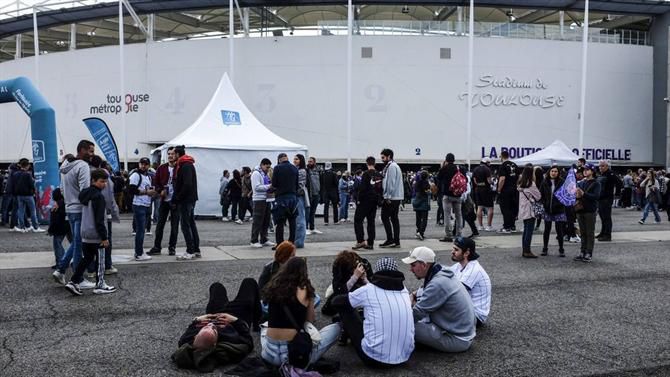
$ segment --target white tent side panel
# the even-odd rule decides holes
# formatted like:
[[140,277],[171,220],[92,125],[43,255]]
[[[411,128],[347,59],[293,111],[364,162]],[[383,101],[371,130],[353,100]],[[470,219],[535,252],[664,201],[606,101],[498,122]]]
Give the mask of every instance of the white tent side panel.
[[191,156],[195,159],[195,165],[198,183],[198,195],[199,199],[195,207],[195,215],[200,216],[221,216],[220,195],[219,197],[220,179],[224,170],[228,170],[232,173],[234,169],[241,169],[242,166],[248,166],[253,170],[260,162],[264,158],[269,158],[273,163],[273,167],[276,163],[278,154],[282,152],[288,154],[290,161],[294,155],[300,153],[307,156],[306,150],[278,150],[274,151],[246,150],[228,150],[205,148],[187,148],[187,154]]

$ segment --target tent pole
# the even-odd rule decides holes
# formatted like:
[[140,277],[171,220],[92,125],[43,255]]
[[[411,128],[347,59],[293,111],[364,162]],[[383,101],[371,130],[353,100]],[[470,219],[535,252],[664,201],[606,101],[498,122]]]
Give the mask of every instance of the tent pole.
[[585,0],[584,21],[583,21],[582,62],[581,88],[581,92],[579,122],[579,156],[584,156],[584,139],[585,117],[586,88],[587,76],[587,64],[588,60],[587,56],[588,50],[588,41],[589,19],[589,0]]
[[346,67],[346,115],[347,137],[347,171],[351,172],[352,141],[351,140],[352,114],[352,48],[353,40],[352,36],[353,30],[353,13],[352,0],[348,0],[348,4],[347,8],[348,16],[347,20],[348,22],[347,44]]
[[[123,0],[119,0],[118,4],[119,18],[119,59],[120,81],[121,106],[125,105],[125,89],[124,46],[124,30],[123,7]],[[128,142],[127,129],[125,115],[125,108],[120,112],[124,144],[124,170],[128,172]]]
[[234,84],[234,4],[233,0],[229,0],[229,74],[231,82]]
[[33,25],[34,37],[33,35],[34,43],[34,60],[35,80],[35,84],[39,89],[39,57],[40,53],[39,48],[39,39],[37,21],[37,12],[35,7],[33,5]]
[[467,148],[466,153],[468,170],[469,172],[471,166],[472,134],[472,106],[473,78],[474,50],[473,52],[474,44],[474,0],[470,0],[469,15],[468,60],[468,84],[467,107]]

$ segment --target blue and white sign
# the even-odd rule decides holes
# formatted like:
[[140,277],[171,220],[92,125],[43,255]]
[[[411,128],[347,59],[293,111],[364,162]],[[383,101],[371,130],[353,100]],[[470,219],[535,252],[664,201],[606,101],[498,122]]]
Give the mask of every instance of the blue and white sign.
[[38,163],[45,162],[46,160],[45,146],[44,141],[40,140],[33,140],[32,143],[32,151],[34,162],[34,163]]
[[241,125],[241,121],[239,112],[231,111],[227,110],[221,110],[224,125],[228,126],[231,125]]
[[102,119],[96,118],[88,118],[83,120],[83,121],[89,130],[93,138],[100,148],[107,161],[115,172],[120,170],[118,150],[116,143],[107,124]]

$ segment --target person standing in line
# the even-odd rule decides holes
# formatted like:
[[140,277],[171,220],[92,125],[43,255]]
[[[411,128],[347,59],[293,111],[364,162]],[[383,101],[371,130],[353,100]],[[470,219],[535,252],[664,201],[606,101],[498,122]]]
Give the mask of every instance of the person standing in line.
[[[239,218],[241,222],[248,221],[250,220],[253,214],[252,209],[252,195],[253,193],[251,181],[251,169],[245,165],[242,169],[242,192],[240,204],[240,209]],[[246,213],[248,211],[250,212],[250,216],[246,218]]]
[[284,241],[284,228],[287,220],[289,224],[289,241],[295,244],[296,232],[296,228],[297,208],[298,204],[296,195],[298,187],[298,169],[293,165],[289,163],[286,153],[280,153],[278,156],[278,165],[273,169],[272,186],[275,192],[275,202],[272,211],[276,227],[275,234],[277,246]]
[[[21,233],[26,233],[30,231],[37,233],[41,233],[46,231],[39,227],[36,210],[35,199],[35,180],[30,170],[30,161],[24,158],[19,161],[19,169],[14,186],[14,195],[17,199],[18,203],[18,213],[17,218],[18,224],[14,231]],[[31,222],[30,226],[26,226],[26,218],[30,218]],[[27,215],[26,210],[29,212]]]
[[[354,218],[354,227],[357,243],[351,248],[354,250],[362,249],[373,250],[376,233],[375,226],[375,219],[380,198],[374,188],[382,185],[382,178],[375,168],[375,158],[371,156],[366,158],[367,169],[362,175],[361,182],[358,187],[357,200]],[[363,226],[363,220],[367,220],[367,233],[368,237],[366,242]]]
[[332,162],[325,162],[325,170],[321,175],[321,186],[320,184],[322,200],[324,204],[324,226],[329,226],[329,206],[332,205],[333,215],[333,221],[335,225],[339,223],[338,203],[339,199],[338,194],[338,181],[337,174],[332,169]]
[[174,191],[173,200],[176,204],[178,208],[183,236],[186,244],[186,252],[178,256],[176,260],[188,260],[201,257],[200,242],[199,236],[195,221],[194,209],[198,198],[197,176],[194,158],[186,154],[185,146],[176,146],[174,150],[177,158],[174,174]]
[[242,220],[238,216],[238,212],[241,212],[242,190],[242,177],[239,171],[236,168],[233,172],[233,178],[229,182],[227,188],[228,196],[231,208],[231,216],[230,220],[234,222],[239,225],[243,224]]
[[595,230],[596,212],[598,208],[601,188],[600,182],[595,179],[596,166],[590,164],[586,164],[583,169],[584,179],[578,182],[577,184],[575,209],[581,235],[581,246],[580,253],[574,259],[574,261],[591,262],[595,239]]
[[597,178],[600,184],[601,190],[598,205],[598,212],[601,222],[601,233],[595,237],[599,242],[606,242],[611,241],[612,231],[612,207],[614,199],[614,195],[616,188],[620,185],[619,180],[616,175],[612,172],[608,161],[602,160],[599,163],[600,176]]
[[503,226],[498,233],[503,233],[508,234],[516,231],[516,227],[515,223],[518,212],[517,172],[517,165],[509,160],[509,154],[506,150],[501,152],[501,159],[502,163],[499,169],[498,184],[497,191],[500,205],[500,209],[503,216]]
[[565,223],[567,219],[565,207],[555,196],[556,191],[562,187],[564,180],[560,177],[558,167],[553,165],[546,174],[547,175],[540,187],[540,191],[545,212],[544,217],[545,224],[543,236],[543,247],[541,255],[544,256],[548,255],[548,243],[551,232],[552,224],[556,224],[555,225],[559,247],[559,257],[565,257],[564,246],[564,235]]
[[415,210],[416,238],[423,241],[425,238],[425,231],[427,226],[428,214],[430,210],[430,194],[431,196],[430,185],[428,179],[428,172],[424,170],[417,173],[417,178],[414,183],[414,191],[415,195],[412,201],[413,210]]
[[231,220],[228,216],[228,212],[230,204],[229,197],[229,192],[227,191],[227,187],[230,180],[230,174],[228,170],[224,170],[221,178],[220,179],[219,195],[220,197],[220,204],[222,208],[222,221],[227,222]]
[[315,216],[318,205],[321,201],[321,173],[316,164],[316,158],[311,156],[308,160],[307,169],[310,182],[309,188],[310,204],[310,208],[308,220],[308,229],[306,233],[307,235],[316,234],[322,234],[322,232],[315,228]]
[[519,207],[518,213],[519,219],[523,220],[524,228],[522,239],[522,257],[527,258],[538,258],[531,250],[531,246],[532,236],[534,231],[536,219],[532,208],[532,204],[541,200],[541,194],[535,183],[533,165],[528,163],[524,168],[518,183]]
[[379,246],[383,248],[400,248],[400,242],[399,207],[404,198],[404,194],[402,172],[399,166],[393,159],[394,155],[391,149],[386,148],[381,151],[381,159],[385,166],[383,172],[383,179],[382,183],[383,189],[383,202],[382,206],[381,217],[386,233],[386,241]]
[[621,207],[629,210],[632,206],[632,195],[634,186],[632,169],[628,169],[626,174],[623,178],[623,186],[621,196]]
[[656,178],[656,172],[650,168],[645,179],[640,185],[645,191],[646,204],[644,208],[643,216],[638,223],[644,225],[650,210],[652,210],[654,214],[655,221],[658,225],[661,221],[661,219],[657,207],[661,199],[659,184],[658,180]]
[[[68,219],[73,239],[57,269],[52,275],[53,279],[60,284],[65,285],[65,273],[72,260],[72,266],[75,270],[82,259],[82,247],[81,232],[82,210],[83,206],[79,200],[79,195],[83,189],[90,187],[91,180],[89,161],[95,152],[95,144],[87,140],[81,140],[77,146],[77,154],[76,158],[66,159],[62,164],[60,168],[61,178],[61,188],[64,198],[66,215]],[[85,279],[78,285],[82,289],[91,289],[95,287],[94,283]]]
[[78,264],[70,281],[64,286],[74,295],[81,296],[83,293],[81,284],[84,280],[83,275],[88,265],[97,260],[96,282],[93,294],[108,294],[116,291],[115,287],[107,285],[104,280],[104,250],[109,244],[105,222],[106,218],[106,201],[101,192],[106,186],[108,179],[108,174],[102,169],[93,169],[90,173],[92,182],[91,186],[82,190],[79,196],[80,203],[84,206],[82,211],[81,234],[84,257],[82,261]]
[[272,189],[271,181],[267,173],[271,166],[271,162],[268,158],[263,158],[260,163],[259,167],[255,169],[251,176],[253,207],[253,218],[250,245],[255,248],[260,248],[264,246],[274,246],[276,245],[268,240],[268,230],[270,223],[271,205],[267,201],[268,191]]
[[338,188],[340,208],[339,213],[340,223],[348,222],[348,213],[350,198],[350,190],[352,181],[351,181],[349,172],[345,171],[340,178],[338,182]]
[[[492,179],[492,173],[489,166],[490,164],[490,159],[486,157],[482,159],[482,160],[480,165],[473,170],[472,179],[474,183],[474,200],[477,207],[477,215],[478,231],[492,231],[492,225],[494,210],[494,193],[491,189]],[[487,212],[487,225],[483,227],[483,214],[485,208]]]
[[170,218],[170,233],[168,247],[168,254],[173,257],[176,253],[176,246],[178,235],[180,218],[177,206],[173,204],[174,186],[174,173],[176,162],[176,156],[173,145],[168,150],[167,156],[168,162],[159,166],[156,172],[154,183],[156,192],[159,193],[159,197],[160,205],[158,209],[158,221],[156,227],[156,233],[153,246],[148,253],[150,255],[161,255],[162,241],[164,229],[169,215]]
[[[463,223],[461,205],[461,197],[451,191],[451,181],[460,169],[454,163],[456,158],[452,153],[448,153],[445,158],[445,161],[438,174],[438,179],[441,185],[441,189],[443,196],[443,204],[445,228],[445,236],[439,241],[446,242],[453,242],[452,234],[457,237],[461,235],[461,230]],[[455,217],[454,229],[452,229],[451,215],[452,209]]]
[[144,252],[144,242],[146,226],[146,221],[151,221],[150,216],[150,212],[152,201],[152,197],[156,195],[151,178],[147,172],[151,162],[145,157],[140,159],[139,164],[139,168],[130,176],[129,181],[130,190],[134,194],[133,201],[133,218],[135,225],[135,261],[146,261],[152,258]]
[[295,244],[296,248],[304,248],[305,239],[307,227],[306,215],[309,211],[310,206],[309,197],[309,179],[304,156],[301,154],[294,155],[293,164],[298,170],[298,186],[296,194],[297,200],[297,211]]

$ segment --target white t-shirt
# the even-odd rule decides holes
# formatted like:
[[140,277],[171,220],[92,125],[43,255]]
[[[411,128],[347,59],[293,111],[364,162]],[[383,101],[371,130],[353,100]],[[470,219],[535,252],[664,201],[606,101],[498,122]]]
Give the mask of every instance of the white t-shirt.
[[472,300],[476,316],[480,322],[485,323],[488,317],[490,311],[491,297],[491,282],[489,276],[477,260],[468,262],[464,269],[459,263],[453,264],[450,268],[459,278],[461,282],[465,285]]
[[375,360],[388,364],[399,364],[407,361],[414,349],[414,323],[409,292],[405,289],[398,291],[384,290],[369,283],[349,294],[349,300],[353,308],[364,308],[364,319],[363,328],[364,336],[361,346],[366,355]]
[[[138,171],[131,174],[129,181],[130,185],[136,185],[139,191],[144,191],[148,190],[152,183],[150,176],[142,174]],[[133,198],[133,205],[149,207],[151,206],[152,198],[148,195],[142,195],[136,194]]]
[[174,191],[173,186],[174,167],[170,166],[168,166],[169,172],[169,177],[168,182],[165,188],[167,192],[166,196],[164,201],[169,202],[171,202]]

